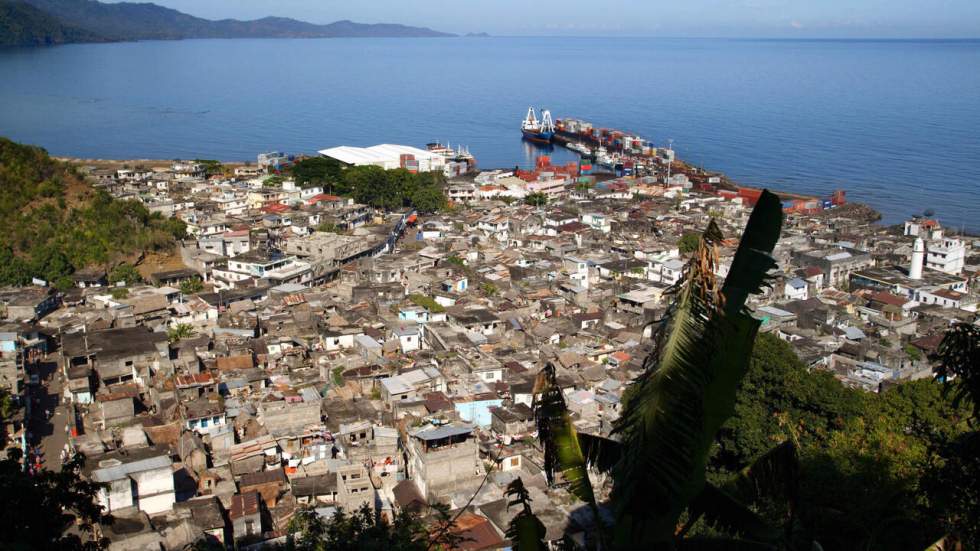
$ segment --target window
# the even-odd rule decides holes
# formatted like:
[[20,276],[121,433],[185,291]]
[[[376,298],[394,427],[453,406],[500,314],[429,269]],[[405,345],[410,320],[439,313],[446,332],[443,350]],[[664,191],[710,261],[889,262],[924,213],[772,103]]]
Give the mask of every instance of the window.
[[515,467],[519,466],[519,462],[520,462],[518,457],[512,457],[514,458],[510,458],[510,465],[511,467]]

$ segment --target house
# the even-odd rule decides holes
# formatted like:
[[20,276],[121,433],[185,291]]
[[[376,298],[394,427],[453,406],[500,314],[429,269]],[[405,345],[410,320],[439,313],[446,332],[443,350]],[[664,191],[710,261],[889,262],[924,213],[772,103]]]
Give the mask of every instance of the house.
[[250,492],[243,494],[233,494],[229,515],[232,525],[233,534],[236,541],[259,536],[263,533],[262,512],[262,501],[258,492]]
[[533,422],[534,418],[533,413],[529,407],[522,403],[506,406],[490,408],[491,418],[490,428],[498,434],[513,436],[525,434],[533,429]]
[[5,287],[0,289],[0,314],[3,320],[10,321],[30,321],[39,319],[58,307],[58,296],[50,287]]
[[472,427],[451,424],[438,427],[424,427],[409,434],[404,444],[408,458],[407,474],[416,484],[422,494],[429,502],[456,492],[476,487],[484,475],[483,465],[479,457],[479,449]]
[[349,512],[355,511],[366,505],[373,510],[375,503],[375,491],[367,470],[362,464],[353,464],[337,468],[336,477],[337,492],[336,497],[336,504]]
[[89,458],[83,471],[91,480],[107,485],[97,493],[97,502],[110,513],[132,507],[151,515],[168,511],[173,508],[176,498],[172,462],[168,452],[152,446],[141,448],[127,449]]
[[396,328],[393,332],[398,340],[401,353],[405,354],[422,348],[422,330],[420,325],[408,325]]
[[389,407],[395,403],[410,400],[418,400],[426,393],[438,391],[446,392],[446,380],[438,370],[432,366],[413,370],[380,380],[381,386],[381,397]]
[[793,278],[786,281],[784,287],[784,297],[788,300],[807,300],[808,296],[808,285],[802,278]]
[[283,468],[268,470],[252,473],[242,475],[239,484],[239,493],[246,494],[254,492],[259,494],[263,502],[270,508],[275,507],[278,502],[279,496],[287,488],[287,481]]
[[227,421],[224,406],[216,399],[213,400],[206,397],[202,397],[183,404],[185,415],[185,425],[188,430],[194,431],[200,434],[208,434],[220,431],[225,426]]
[[484,308],[471,308],[469,309],[457,309],[449,311],[449,316],[453,321],[467,329],[485,335],[493,335],[503,323],[495,314]]

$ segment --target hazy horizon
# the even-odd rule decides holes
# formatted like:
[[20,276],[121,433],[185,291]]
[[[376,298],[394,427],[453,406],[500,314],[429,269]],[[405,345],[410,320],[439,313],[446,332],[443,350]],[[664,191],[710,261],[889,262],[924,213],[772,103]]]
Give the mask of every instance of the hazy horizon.
[[611,0],[599,5],[573,0],[539,0],[531,4],[510,0],[465,3],[434,0],[423,2],[399,2],[387,0],[356,4],[305,0],[282,0],[273,4],[257,0],[154,0],[158,4],[206,19],[256,19],[269,16],[287,17],[322,24],[344,19],[365,23],[399,23],[459,34],[483,32],[504,36],[614,36],[618,35],[693,38],[980,38],[980,3],[975,0],[939,0],[931,4],[910,0],[827,0],[817,5],[796,0],[690,0],[686,2]]

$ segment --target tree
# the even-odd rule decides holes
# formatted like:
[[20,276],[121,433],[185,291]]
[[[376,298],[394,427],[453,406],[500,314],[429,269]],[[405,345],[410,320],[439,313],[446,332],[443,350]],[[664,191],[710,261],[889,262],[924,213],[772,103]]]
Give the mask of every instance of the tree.
[[411,205],[420,212],[425,213],[434,213],[445,209],[447,205],[447,200],[445,195],[441,189],[434,186],[427,186],[415,190],[409,197]]
[[182,281],[179,287],[181,293],[185,295],[191,295],[199,293],[204,289],[204,283],[200,277],[192,277],[192,278]]
[[312,157],[295,162],[290,168],[290,172],[297,183],[300,187],[327,186],[340,182],[342,178],[343,166],[340,162],[334,159],[325,157]]
[[128,298],[129,294],[129,290],[124,287],[114,287],[110,289],[110,296],[115,300],[122,300]]
[[341,233],[340,229],[335,223],[329,222],[323,222],[316,227],[316,231],[320,232],[331,233]]
[[84,480],[80,475],[85,459],[77,454],[64,464],[59,472],[42,469],[32,476],[22,469],[20,450],[14,449],[9,451],[6,459],[0,460],[0,492],[4,497],[4,505],[0,510],[0,548],[17,550],[42,549],[89,550],[105,549],[109,545],[107,540],[92,540],[94,526],[99,523],[108,524],[113,520],[105,514],[95,500],[101,484]]
[[686,254],[694,252],[697,249],[700,237],[696,232],[688,232],[683,234],[678,243],[679,250],[682,254]]
[[935,379],[943,384],[944,396],[952,395],[954,406],[969,408],[971,415],[969,419],[970,430],[954,436],[940,434],[933,439],[934,453],[930,460],[922,486],[932,518],[938,518],[948,537],[943,539],[961,543],[967,549],[980,548],[980,525],[976,520],[980,515],[980,431],[976,430],[980,417],[980,328],[964,323],[956,323],[944,336],[937,350],[938,365],[934,370]]
[[168,330],[168,340],[172,343],[188,338],[194,335],[194,328],[190,324],[180,323]]
[[486,296],[492,297],[496,295],[498,291],[497,287],[491,283],[487,282],[482,284],[481,284],[480,288]]
[[535,192],[527,195],[524,200],[525,204],[536,207],[540,207],[544,206],[548,203],[548,199],[546,195],[539,192]]
[[135,267],[127,263],[123,263],[118,265],[109,273],[108,278],[109,283],[114,285],[118,283],[122,283],[126,285],[132,285],[144,281],[141,275]]
[[262,182],[262,187],[269,188],[281,188],[285,178],[279,175],[272,175],[266,177]]
[[300,551],[356,551],[388,549],[402,551],[427,551],[431,549],[454,549],[463,541],[454,531],[455,525],[445,506],[433,506],[430,512],[435,520],[429,525],[417,514],[403,510],[395,513],[390,523],[366,505],[350,513],[340,508],[329,520],[322,519],[313,509],[300,509],[291,519],[287,528],[290,540],[286,547]]
[[206,176],[222,175],[225,171],[225,168],[220,161],[209,159],[195,159],[194,162],[203,165]]
[[922,359],[922,353],[918,348],[911,344],[905,344],[904,350],[911,361],[916,362]]
[[753,349],[748,371],[736,396],[735,413],[723,426],[718,435],[711,462],[712,471],[731,473],[742,469],[753,459],[794,433],[804,448],[815,442],[823,445],[832,431],[842,428],[845,421],[863,415],[864,399],[860,391],[845,387],[829,373],[821,371],[808,371],[790,345],[770,334],[761,334],[757,339]]

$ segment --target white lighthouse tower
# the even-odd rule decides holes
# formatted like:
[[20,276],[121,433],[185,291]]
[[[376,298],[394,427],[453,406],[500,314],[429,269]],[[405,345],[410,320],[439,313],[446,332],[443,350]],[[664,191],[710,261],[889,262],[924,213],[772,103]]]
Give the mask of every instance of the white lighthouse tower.
[[915,280],[921,279],[925,257],[925,245],[923,239],[919,237],[915,239],[909,272],[909,278]]

